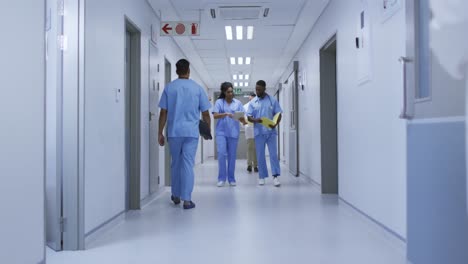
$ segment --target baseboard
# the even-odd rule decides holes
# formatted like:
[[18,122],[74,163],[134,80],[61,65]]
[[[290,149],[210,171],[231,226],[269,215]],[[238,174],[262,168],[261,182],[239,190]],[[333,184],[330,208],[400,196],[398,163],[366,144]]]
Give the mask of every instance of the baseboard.
[[125,218],[126,212],[121,212],[105,222],[86,234],[85,235],[85,249],[89,249],[89,246],[98,238],[107,233],[114,228],[123,222],[124,222]]
[[[127,214],[133,212],[131,211],[127,212],[122,212],[95,228],[87,234],[85,236],[85,249],[88,249],[90,245],[98,238],[102,236],[120,224],[124,222]],[[141,200],[141,205],[139,206],[143,209],[156,200],[162,197],[169,189],[165,187],[160,187],[160,190],[153,194]]]
[[368,215],[340,196],[339,198],[340,201],[347,206],[354,212],[358,215],[362,217],[365,221],[369,223],[372,229],[377,232],[384,235],[387,240],[398,249],[406,252],[406,239],[390,228]]
[[306,181],[311,184],[315,186],[320,188],[321,186],[321,184],[316,181],[311,177],[301,172],[300,171],[300,176],[303,176]]
[[162,197],[168,191],[168,187],[162,186],[161,186],[158,191],[150,195],[141,201],[141,209],[143,209],[149,205],[156,200]]

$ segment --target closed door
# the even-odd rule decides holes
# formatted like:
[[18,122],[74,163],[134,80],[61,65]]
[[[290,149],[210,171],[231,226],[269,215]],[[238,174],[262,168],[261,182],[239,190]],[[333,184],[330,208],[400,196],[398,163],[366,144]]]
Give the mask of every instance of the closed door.
[[[431,34],[438,31],[430,31],[431,10],[428,1],[418,0],[414,1],[406,1],[407,23],[407,54],[401,57],[403,82],[405,90],[401,118],[407,119],[407,234],[408,258],[413,264],[466,263],[468,256],[466,248],[468,244],[468,224],[466,211],[465,158],[465,82],[452,77],[446,71],[430,47]],[[445,49],[452,49],[453,44],[447,39]]]
[[160,87],[159,78],[158,49],[151,42],[150,47],[150,53],[149,58],[150,62],[149,77],[149,174],[149,189],[150,195],[158,191],[160,181],[159,174],[159,154],[158,131],[158,126],[159,114],[158,110],[159,96],[159,91]]

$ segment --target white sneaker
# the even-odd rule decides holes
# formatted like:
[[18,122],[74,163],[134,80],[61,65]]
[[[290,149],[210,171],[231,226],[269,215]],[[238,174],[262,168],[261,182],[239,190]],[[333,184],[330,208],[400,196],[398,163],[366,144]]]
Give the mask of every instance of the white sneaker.
[[218,187],[223,187],[225,185],[225,181],[219,181],[217,184]]
[[278,178],[279,177],[273,177],[273,183],[275,187],[279,187],[281,184]]
[[263,179],[259,179],[258,182],[259,185],[264,185],[265,183],[265,179],[261,178]]
[[236,182],[229,182],[229,185],[232,186],[236,186]]

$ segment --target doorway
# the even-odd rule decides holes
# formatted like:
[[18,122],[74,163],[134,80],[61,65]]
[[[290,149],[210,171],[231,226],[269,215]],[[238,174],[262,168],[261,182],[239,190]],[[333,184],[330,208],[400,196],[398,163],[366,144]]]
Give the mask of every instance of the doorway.
[[[167,186],[171,186],[171,161],[170,150],[169,145],[170,143],[167,136],[168,136],[167,131],[169,130],[165,130],[166,136],[165,134],[166,139],[166,143],[164,149],[165,156],[164,160],[165,166],[164,165],[165,171],[165,185]],[[166,85],[171,82],[172,78],[172,67],[170,61],[168,61],[166,57],[165,60],[165,77],[164,81],[165,85]]]
[[337,40],[335,34],[320,50],[320,100],[321,146],[321,189],[323,194],[338,194],[338,153],[337,130],[337,72],[336,74],[337,66],[336,60],[337,56]]
[[159,168],[159,161],[158,124],[159,117],[158,108],[160,84],[159,79],[158,48],[150,41],[149,48],[149,124],[149,188],[149,195],[156,193],[158,191],[160,183]]
[[125,203],[126,210],[136,210],[140,209],[140,155],[141,141],[140,132],[141,122],[140,118],[141,100],[141,78],[141,65],[140,61],[141,51],[140,49],[141,35],[140,31],[130,20],[126,19],[125,22],[126,37],[125,44],[125,137],[126,169],[126,199]]

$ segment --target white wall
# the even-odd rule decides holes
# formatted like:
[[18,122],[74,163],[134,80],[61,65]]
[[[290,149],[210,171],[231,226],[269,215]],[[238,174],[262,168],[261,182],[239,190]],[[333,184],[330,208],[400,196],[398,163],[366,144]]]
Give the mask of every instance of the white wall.
[[337,31],[337,78],[339,177],[339,193],[342,198],[369,216],[387,227],[402,237],[406,236],[406,123],[398,118],[401,109],[402,95],[402,84],[401,67],[398,61],[399,57],[405,55],[405,13],[403,8],[386,22],[382,23],[379,1],[367,1],[370,9],[372,50],[371,55],[372,74],[369,82],[359,85],[357,81],[357,62],[355,40],[359,15],[362,10],[362,0],[332,0],[322,15],[296,57],[306,77],[305,89],[299,93],[301,146],[309,146],[300,150],[300,170],[317,182],[321,183],[320,130],[320,89],[319,50],[332,35]]
[[45,98],[44,17],[45,1],[30,0],[25,2],[14,1],[2,2],[0,10],[0,23],[5,25],[2,31],[3,36],[8,36],[2,39],[0,53],[0,81],[1,85],[0,108],[1,127],[0,132],[0,176],[2,183],[0,187],[0,207],[2,212],[0,228],[0,259],[2,263],[11,263],[20,264],[39,263],[45,259],[44,187],[45,111]]
[[[141,151],[141,198],[143,199],[148,195],[149,173],[149,108],[148,59],[151,24],[155,27],[158,33],[157,43],[159,54],[161,92],[164,85],[164,56],[172,63],[172,79],[178,78],[175,72],[175,63],[184,56],[170,37],[159,37],[159,21],[145,0],[97,0],[86,2],[85,63],[85,88],[86,92],[85,115],[85,215],[85,234],[89,232],[125,210],[125,177],[124,164],[125,160],[124,135],[124,128],[125,100],[122,94],[119,103],[115,99],[115,89],[124,89],[124,61],[125,17],[132,21],[141,31],[141,92],[141,127],[142,146]],[[191,68],[191,78],[203,85],[197,75],[196,69]],[[164,185],[164,168],[160,168],[161,185]],[[160,154],[160,162],[164,158],[163,150]]]

